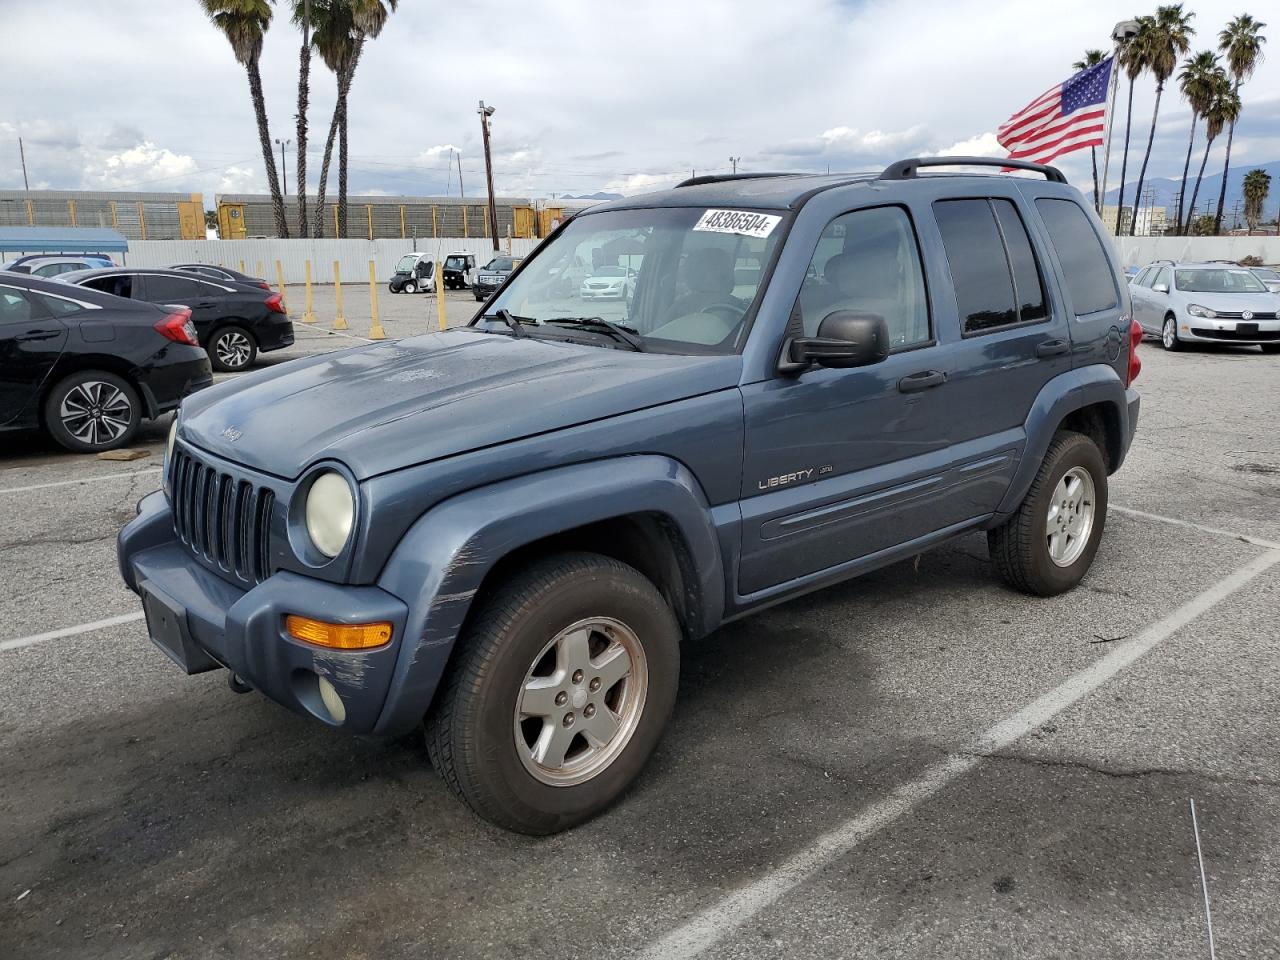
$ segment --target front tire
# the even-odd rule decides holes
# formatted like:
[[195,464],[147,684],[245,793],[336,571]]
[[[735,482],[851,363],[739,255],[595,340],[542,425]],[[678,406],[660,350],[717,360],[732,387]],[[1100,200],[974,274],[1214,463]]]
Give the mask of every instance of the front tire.
[[1052,596],[1074,588],[1090,569],[1105,527],[1108,495],[1106,466],[1098,446],[1087,436],[1071,431],[1060,431],[1052,440],[1032,485],[1018,510],[1005,524],[988,532],[989,551],[999,574],[1010,586],[1022,592],[1040,596]]
[[520,571],[482,601],[463,636],[450,673],[426,722],[426,741],[431,761],[453,792],[482,817],[499,826],[526,834],[543,835],[566,829],[597,815],[619,797],[638,775],[661,735],[675,701],[679,669],[679,629],[673,612],[653,584],[632,567],[596,553],[565,553],[548,557]]
[[223,327],[216,331],[209,343],[207,351],[214,369],[223,372],[238,372],[250,368],[257,357],[258,347],[255,338],[249,331],[239,326],[232,325]]
[[1177,330],[1177,323],[1174,316],[1170,315],[1165,318],[1162,328],[1161,342],[1164,349],[1171,352],[1176,352],[1182,348],[1182,344],[1179,338]]
[[1280,343],[1262,343],[1260,347],[1262,354],[1272,354],[1270,355],[1280,354]]
[[417,292],[417,286],[416,282],[412,280],[407,280],[402,287],[402,291],[407,294],[413,294]]
[[81,371],[69,376],[57,384],[46,399],[44,414],[46,426],[51,436],[66,449],[81,453],[95,453],[124,446],[132,439],[142,419],[142,407],[136,390],[120,376],[104,371]]

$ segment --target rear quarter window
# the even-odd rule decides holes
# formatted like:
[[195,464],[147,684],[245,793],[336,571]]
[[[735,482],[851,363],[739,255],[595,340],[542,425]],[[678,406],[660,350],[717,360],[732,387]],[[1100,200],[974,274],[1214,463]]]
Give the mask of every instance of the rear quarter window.
[[1069,297],[1075,314],[1082,315],[1115,308],[1119,302],[1110,262],[1084,211],[1074,201],[1041,197],[1034,202],[1046,226],[1063,271]]

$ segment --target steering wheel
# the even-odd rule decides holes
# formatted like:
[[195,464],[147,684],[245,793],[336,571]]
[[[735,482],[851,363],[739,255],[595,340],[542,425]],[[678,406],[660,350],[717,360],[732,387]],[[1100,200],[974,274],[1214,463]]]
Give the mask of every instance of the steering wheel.
[[717,314],[724,316],[729,322],[732,327],[736,325],[745,317],[746,309],[737,303],[728,301],[720,301],[704,307],[697,312]]

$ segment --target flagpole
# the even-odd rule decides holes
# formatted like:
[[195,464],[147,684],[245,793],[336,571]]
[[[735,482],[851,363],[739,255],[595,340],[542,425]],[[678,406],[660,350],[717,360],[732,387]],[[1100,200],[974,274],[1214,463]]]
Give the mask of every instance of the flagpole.
[[[1108,182],[1112,135],[1112,120],[1120,70],[1120,56],[1123,45],[1137,35],[1140,26],[1135,20],[1117,22],[1112,32],[1113,50],[1105,128],[1105,144],[1102,182],[1098,200],[1098,216],[1102,216],[1104,208]],[[1122,212],[1118,208],[1113,235],[1119,235]]]

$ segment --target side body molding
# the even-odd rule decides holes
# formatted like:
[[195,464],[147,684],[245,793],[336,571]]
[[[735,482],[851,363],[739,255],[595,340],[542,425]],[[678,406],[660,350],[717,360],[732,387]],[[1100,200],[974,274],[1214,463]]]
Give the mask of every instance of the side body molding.
[[997,510],[997,519],[1005,517],[1017,509],[1029,490],[1059,423],[1072,412],[1099,403],[1107,404],[1120,432],[1119,455],[1110,465],[1113,472],[1120,467],[1132,435],[1126,389],[1115,369],[1105,364],[1094,364],[1069,370],[1050,380],[1038,394],[1025,422],[1026,446],[1024,455],[1006,495]]
[[721,623],[724,607],[724,574],[718,540],[706,499],[694,475],[679,462],[657,455],[634,455],[557,468],[465,492],[436,505],[417,521],[401,540],[378,578],[378,585],[408,604],[409,613],[389,694],[374,732],[394,735],[411,729],[427,710],[474,598],[486,574],[508,553],[533,541],[591,523],[627,515],[658,514],[674,526],[683,539],[691,562],[684,576],[695,576],[699,601],[693,609],[695,633],[707,633]]

